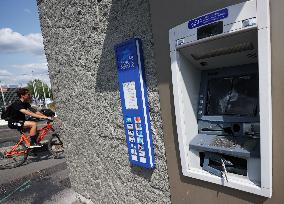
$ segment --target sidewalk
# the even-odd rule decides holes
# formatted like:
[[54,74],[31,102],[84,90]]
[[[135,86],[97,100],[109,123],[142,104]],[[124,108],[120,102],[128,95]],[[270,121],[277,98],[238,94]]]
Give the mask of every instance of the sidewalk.
[[66,189],[53,196],[51,200],[50,201],[46,201],[42,204],[95,204],[90,200],[85,198],[81,195],[75,192],[74,190],[70,189]]
[[64,158],[62,159],[54,159],[46,152],[42,152],[36,157],[30,156],[25,165],[12,169],[0,170],[0,204],[33,204],[37,203],[52,204],[92,204],[92,202],[74,191],[71,187],[67,165]]
[[10,187],[10,190],[0,196],[0,204],[34,204],[42,203],[45,204],[93,204],[92,201],[85,198],[81,195],[75,192],[70,186],[70,182],[66,175],[68,175],[67,169],[60,171],[50,175],[34,177],[21,182],[13,186],[13,188]]
[[9,123],[7,121],[0,119],[0,128],[1,126],[5,126]]
[[[36,154],[38,156],[29,156],[27,161],[22,166],[11,169],[0,170],[0,204],[36,204],[40,203],[47,204],[93,204],[93,202],[76,193],[71,187],[66,162],[64,158],[58,159],[53,159],[52,155],[45,148]],[[13,133],[14,130],[8,129],[6,121],[0,119],[0,139],[11,138],[14,136],[17,137],[17,134]]]
[[40,203],[45,204],[93,204],[92,201],[85,198],[81,195],[75,192],[70,186],[70,181],[66,177],[67,170],[64,170],[48,176],[44,176],[34,177],[23,182],[19,183],[4,194],[0,195],[0,204],[36,204]]
[[[29,156],[27,160],[23,165],[16,168],[0,170],[0,186],[8,184],[10,185],[14,183],[19,183],[26,180],[42,176],[47,176],[57,172],[58,171],[66,169],[67,167],[65,160],[65,159],[52,159],[49,153],[48,155],[39,153],[38,157]],[[2,193],[0,188],[0,195]]]

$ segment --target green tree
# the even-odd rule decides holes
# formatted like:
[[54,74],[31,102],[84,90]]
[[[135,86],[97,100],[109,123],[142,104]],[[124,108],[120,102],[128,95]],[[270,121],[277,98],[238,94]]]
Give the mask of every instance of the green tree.
[[[27,88],[33,96],[34,97],[38,98],[39,99],[43,99],[44,97],[44,91],[45,93],[46,98],[52,98],[52,94],[50,89],[47,84],[38,79],[34,79],[36,80],[29,81],[27,84]],[[35,90],[37,94],[35,97]]]

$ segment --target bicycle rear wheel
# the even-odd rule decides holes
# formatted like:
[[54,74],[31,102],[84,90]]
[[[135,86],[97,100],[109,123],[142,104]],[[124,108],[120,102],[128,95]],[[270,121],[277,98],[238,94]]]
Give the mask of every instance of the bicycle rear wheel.
[[23,143],[17,144],[18,142],[17,140],[10,139],[0,142],[0,169],[7,169],[14,168],[23,164],[26,160],[28,156],[28,150],[26,146]]
[[63,143],[60,138],[58,134],[53,134],[50,139],[48,143],[48,148],[50,152],[51,152],[54,157],[55,158],[59,158],[63,156],[64,150]]

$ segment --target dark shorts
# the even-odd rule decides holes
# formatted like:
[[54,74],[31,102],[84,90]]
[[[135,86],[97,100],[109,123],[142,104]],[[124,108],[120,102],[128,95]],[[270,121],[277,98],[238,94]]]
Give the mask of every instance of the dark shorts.
[[16,129],[20,131],[22,130],[24,125],[24,121],[8,121],[8,127],[11,129]]

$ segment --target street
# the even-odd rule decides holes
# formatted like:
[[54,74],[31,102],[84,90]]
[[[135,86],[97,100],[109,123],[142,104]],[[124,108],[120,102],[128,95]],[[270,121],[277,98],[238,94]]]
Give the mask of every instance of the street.
[[4,139],[9,139],[13,138],[14,139],[20,138],[20,133],[18,131],[9,129],[7,126],[0,126],[0,142],[6,140]]
[[23,164],[25,165],[12,169],[0,170],[0,203],[20,203],[42,203],[53,195],[67,188],[70,188],[70,184],[68,174],[68,172],[64,158],[60,159],[53,159],[49,153],[45,151],[46,152],[38,152],[38,156],[29,156],[27,161]]
[[[42,148],[37,150],[34,155],[29,155],[27,160],[23,165],[16,168],[0,170],[0,204],[19,204],[26,203],[24,204],[33,203],[37,204],[42,203],[83,203],[80,201],[85,199],[72,190],[71,187],[65,158],[55,159],[53,157],[47,148],[46,142],[49,137],[47,134],[46,139],[42,142],[46,144]],[[20,138],[20,132],[10,129],[6,126],[0,126],[0,142],[11,138],[15,139]]]

